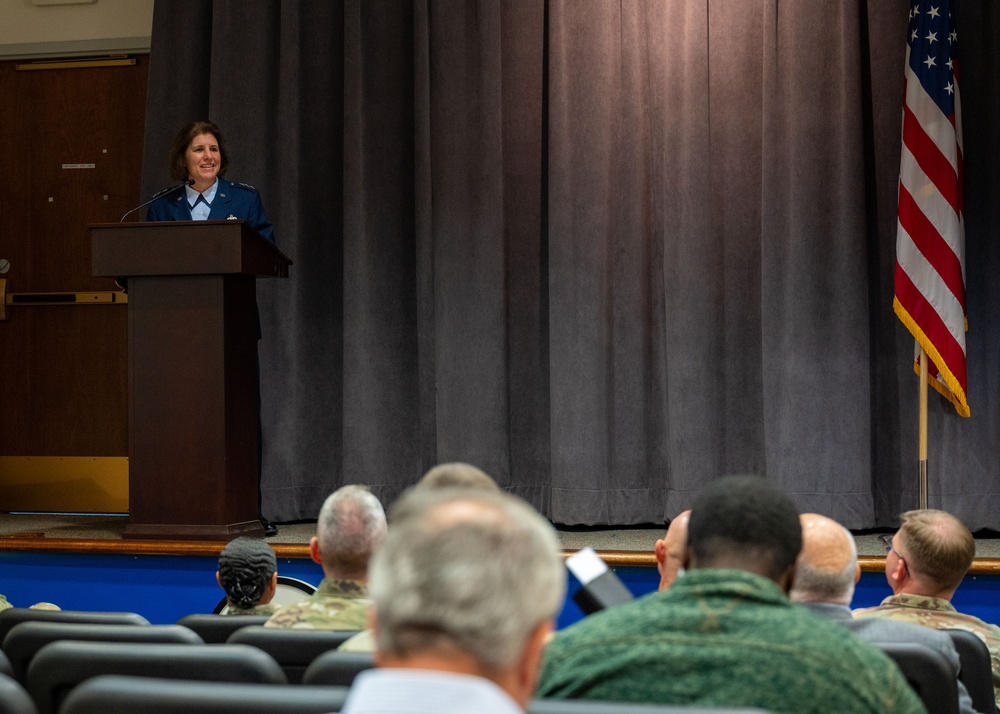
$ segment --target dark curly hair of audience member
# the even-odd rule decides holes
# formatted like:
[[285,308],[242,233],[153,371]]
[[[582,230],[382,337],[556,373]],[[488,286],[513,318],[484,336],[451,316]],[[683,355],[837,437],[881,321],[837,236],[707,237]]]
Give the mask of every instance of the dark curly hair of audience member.
[[688,532],[688,545],[701,566],[705,567],[721,558],[742,558],[744,562],[756,564],[759,573],[777,581],[785,571],[794,564],[802,547],[802,535],[798,511],[790,497],[762,477],[742,475],[725,477],[712,482],[702,490],[693,503]]
[[276,556],[271,546],[261,539],[240,536],[226,545],[220,554],[218,565],[218,579],[231,604],[243,609],[248,609],[256,606],[276,571]]

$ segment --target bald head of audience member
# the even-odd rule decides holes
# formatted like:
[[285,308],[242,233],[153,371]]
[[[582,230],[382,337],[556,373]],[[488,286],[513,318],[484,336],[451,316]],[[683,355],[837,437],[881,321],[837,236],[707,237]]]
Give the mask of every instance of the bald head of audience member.
[[657,540],[655,546],[655,555],[657,563],[657,568],[661,577],[658,590],[662,591],[668,589],[680,574],[683,568],[684,553],[687,546],[688,527],[691,511],[686,510],[679,514],[670,522],[664,538]]
[[975,543],[971,532],[958,518],[944,511],[929,509],[907,511],[901,515],[902,524],[892,539],[892,547],[886,558],[886,578],[895,595],[906,594],[951,599],[975,558]]
[[853,598],[855,586],[860,577],[861,571],[858,563],[855,540],[847,529],[832,519],[818,514],[808,513],[800,515],[802,530],[802,549],[797,561],[795,580],[789,596],[794,603],[833,603],[849,606]]
[[559,556],[559,544],[552,526],[523,501],[504,493],[463,489],[411,489],[396,504],[391,513],[392,529],[372,562],[369,586],[374,605],[372,615],[377,644],[376,661],[383,668],[435,670],[485,678],[499,686],[521,705],[526,705],[535,689],[541,654],[565,594],[565,572]]
[[310,553],[313,560],[322,566],[325,578],[366,581],[369,560],[385,539],[387,531],[386,517],[381,503],[367,488],[355,485],[348,485],[337,490],[328,497],[321,508],[317,522],[317,532],[310,542]]
[[467,488],[491,491],[500,491],[499,487],[494,479],[477,467],[463,462],[449,462],[435,466],[425,473],[421,479],[417,482],[416,487],[437,489],[444,488]]
[[732,569],[745,571],[771,579],[787,593],[794,579],[795,563],[801,549],[802,537],[798,511],[789,496],[763,478],[755,476],[730,476],[712,482],[701,491],[694,503],[688,525],[688,544],[683,565],[687,569]]

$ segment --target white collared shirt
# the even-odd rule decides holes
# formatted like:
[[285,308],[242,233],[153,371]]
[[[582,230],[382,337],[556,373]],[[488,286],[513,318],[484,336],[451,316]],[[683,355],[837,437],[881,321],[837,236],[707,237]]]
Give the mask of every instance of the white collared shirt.
[[342,709],[342,714],[467,714],[471,712],[478,714],[525,714],[522,708],[501,688],[489,680],[475,676],[428,670],[383,668],[364,671],[356,677]]
[[[217,178],[213,184],[207,189],[204,192],[200,193],[188,185],[185,189],[186,197],[188,204],[191,208],[192,220],[207,220],[211,209],[211,204],[214,200],[218,189],[219,182]],[[204,201],[198,201],[199,196],[203,197]]]

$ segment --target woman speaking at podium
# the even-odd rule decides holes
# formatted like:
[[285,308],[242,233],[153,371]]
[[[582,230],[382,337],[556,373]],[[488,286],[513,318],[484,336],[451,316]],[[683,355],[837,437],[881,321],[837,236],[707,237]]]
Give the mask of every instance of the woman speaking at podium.
[[228,158],[223,137],[218,127],[210,121],[197,121],[187,125],[175,136],[170,155],[170,171],[172,179],[186,182],[158,198],[148,208],[147,221],[240,219],[273,244],[274,240],[272,225],[265,212],[257,189],[247,184],[231,182],[223,178],[228,167]]
[[[241,219],[268,241],[275,243],[272,225],[265,212],[257,189],[247,184],[232,182],[222,178],[228,167],[228,158],[222,133],[214,123],[209,121],[195,121],[183,127],[174,139],[170,155],[170,171],[172,179],[185,182],[168,190],[149,205],[146,221],[232,220]],[[258,385],[257,403],[258,439],[258,514],[267,537],[277,535],[277,528],[260,513],[260,471],[261,465],[260,394]]]

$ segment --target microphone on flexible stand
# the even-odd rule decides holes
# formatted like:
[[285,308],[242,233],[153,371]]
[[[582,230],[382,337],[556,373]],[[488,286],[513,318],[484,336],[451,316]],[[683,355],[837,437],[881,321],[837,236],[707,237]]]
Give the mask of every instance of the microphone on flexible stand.
[[195,180],[189,178],[181,184],[164,189],[154,195],[151,199],[128,211],[123,215],[119,222],[123,222],[129,215],[147,206],[156,200],[168,194],[194,184]]
[[[124,222],[125,218],[131,214],[147,206],[161,197],[183,188],[194,184],[195,180],[189,178],[181,184],[166,188],[154,195],[151,199],[128,211],[123,215],[119,222]],[[126,295],[128,291],[127,282],[126,276],[120,276],[114,279],[116,283]]]
[[633,599],[633,595],[617,576],[591,547],[585,547],[566,559],[566,567],[578,580],[582,587],[571,597],[586,615],[617,606]]

